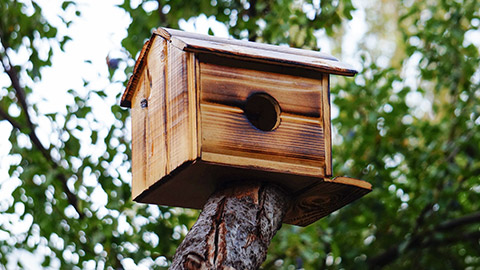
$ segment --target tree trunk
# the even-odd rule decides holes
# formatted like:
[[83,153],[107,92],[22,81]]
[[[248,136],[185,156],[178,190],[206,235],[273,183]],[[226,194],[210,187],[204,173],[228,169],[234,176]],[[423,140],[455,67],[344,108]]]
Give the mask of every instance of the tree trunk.
[[287,208],[289,200],[285,192],[277,186],[264,183],[237,183],[216,192],[210,197],[198,219],[176,251],[170,270],[247,270],[258,269],[266,258],[267,250],[271,240],[281,226],[283,217]]

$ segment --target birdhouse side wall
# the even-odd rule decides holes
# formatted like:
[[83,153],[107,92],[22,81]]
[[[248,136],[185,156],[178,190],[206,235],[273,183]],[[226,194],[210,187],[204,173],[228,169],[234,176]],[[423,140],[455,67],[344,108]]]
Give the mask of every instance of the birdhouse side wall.
[[135,198],[173,170],[189,160],[193,160],[198,156],[197,139],[195,64],[194,55],[180,50],[161,37],[156,37],[153,42],[146,58],[146,62],[136,91],[132,99],[132,179],[132,194]]
[[[328,141],[324,136],[330,136],[330,110],[328,100],[328,88],[328,80],[328,75],[317,74],[315,78],[311,78],[273,72],[268,71],[268,66],[263,70],[214,63],[207,61],[200,61],[200,95],[201,135],[202,141],[201,156],[202,160],[244,167],[254,167],[259,169],[322,177],[332,172],[327,166],[331,149]],[[281,109],[280,122],[279,126],[272,131],[263,131],[256,128],[249,122],[243,110],[243,106],[248,97],[255,93],[267,93],[277,101]],[[255,63],[246,66],[252,67]]]

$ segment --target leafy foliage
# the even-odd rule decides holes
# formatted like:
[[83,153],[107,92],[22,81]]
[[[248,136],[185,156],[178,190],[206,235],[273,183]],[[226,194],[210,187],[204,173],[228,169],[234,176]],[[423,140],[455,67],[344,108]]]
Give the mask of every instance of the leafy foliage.
[[[334,173],[367,180],[373,184],[374,191],[359,201],[306,228],[284,226],[273,240],[264,269],[352,269],[375,268],[398,269],[472,269],[480,267],[480,209],[477,203],[480,191],[480,49],[472,41],[471,35],[480,31],[480,2],[471,0],[459,1],[369,1],[361,7],[355,7],[350,0],[336,1],[196,0],[188,2],[171,0],[125,1],[119,6],[130,14],[133,21],[122,44],[132,57],[136,55],[153,28],[164,26],[178,28],[179,22],[203,14],[225,24],[233,37],[318,50],[317,38],[322,28],[339,49],[354,11],[364,12],[368,29],[358,47],[360,73],[354,79],[332,78],[332,101],[339,113],[334,119]],[[193,224],[197,211],[136,204],[130,201],[129,170],[130,140],[127,125],[129,112],[114,104],[110,110],[115,119],[113,126],[105,126],[94,114],[91,99],[108,100],[103,91],[68,90],[74,103],[63,112],[45,114],[39,108],[32,89],[42,78],[42,68],[50,66],[54,49],[62,50],[69,39],[46,20],[35,1],[0,1],[0,55],[3,69],[10,84],[0,90],[0,124],[8,123],[11,144],[9,178],[0,182],[2,192],[13,186],[12,197],[0,200],[0,265],[7,265],[9,256],[26,250],[41,258],[43,267],[63,268],[123,268],[128,260],[157,268],[166,268],[187,228]],[[38,130],[45,127],[46,122],[51,135],[47,141],[38,137]],[[22,64],[12,61],[13,56],[26,52],[29,60]],[[77,11],[75,2],[64,1],[61,8]],[[66,28],[71,22],[66,16],[58,15]],[[95,199],[101,196],[107,197],[106,202],[100,203]],[[157,9],[151,10],[144,7],[156,3]],[[16,229],[25,223],[26,231]]]

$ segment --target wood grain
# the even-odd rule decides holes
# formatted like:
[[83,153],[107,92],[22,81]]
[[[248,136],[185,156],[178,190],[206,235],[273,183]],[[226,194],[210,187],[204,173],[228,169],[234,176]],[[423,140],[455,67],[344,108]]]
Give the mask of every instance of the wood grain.
[[200,64],[198,58],[195,56],[194,70],[195,74],[195,84],[196,102],[195,106],[196,110],[196,128],[197,152],[197,157],[201,157],[202,142],[201,138],[203,137],[201,136],[202,132],[201,120],[200,105],[201,96],[200,81]]
[[248,166],[263,167],[264,169],[277,170],[294,173],[323,176],[324,155],[323,136],[323,131],[319,123],[308,118],[290,115],[281,118],[281,122],[277,129],[267,132],[256,129],[251,125],[241,109],[224,105],[212,104],[201,104],[202,128],[202,160],[230,164],[240,166]]
[[239,40],[228,38],[224,38],[201,34],[196,33],[192,33],[168,28],[158,28],[153,32],[169,40],[173,37],[180,37],[213,42],[216,43],[221,43],[241,46],[253,49],[257,49],[263,51],[272,51],[291,54],[300,55],[309,57],[325,59],[334,61],[338,61],[338,59],[328,54],[322,52],[295,48],[283,46],[269,45],[271,44],[252,42],[243,40]]
[[[209,63],[200,62],[201,109],[200,107],[202,134],[202,158],[206,161],[231,164],[235,166],[260,167],[267,170],[277,170],[306,175],[325,176],[325,149],[322,88],[322,76],[317,76],[321,79],[307,78],[265,71],[253,70],[231,66],[222,66]],[[248,97],[255,93],[266,93],[275,99],[281,108],[280,123],[277,128],[272,131],[262,131],[254,127],[248,120],[243,110],[244,105]]]
[[222,55],[226,57],[245,59],[252,61],[301,67],[313,69],[322,72],[347,76],[353,76],[358,72],[347,64],[339,61],[335,58],[324,53],[271,45],[259,43],[216,37],[185,32],[172,29],[160,28],[155,33],[171,41],[174,46],[186,51],[198,52],[205,53]]
[[[198,156],[197,143],[196,92],[195,94],[196,82],[194,75],[189,76],[187,71],[188,67],[194,65],[194,60],[190,60],[191,64],[187,64],[188,54],[172,46],[165,39],[159,38],[153,40],[150,51],[144,58],[145,65],[132,101],[132,160],[133,183],[132,193],[134,198],[147,189],[173,170],[188,160],[193,160]],[[191,94],[188,89],[192,89]]]
[[325,153],[325,176],[330,177],[332,176],[332,143],[331,120],[331,113],[330,94],[329,75],[324,75],[322,82],[323,88],[322,86],[322,91],[323,117],[324,137],[325,143],[324,141]]
[[338,177],[334,179],[326,179],[311,186],[302,191],[298,192],[298,195],[294,198],[290,208],[287,212],[284,221],[286,223],[302,226],[306,226],[339,209],[363,196],[371,191],[371,185],[364,181],[346,177]]
[[192,132],[190,129],[192,127],[189,121],[193,119],[191,115],[194,111],[189,111],[190,106],[189,103],[195,101],[189,101],[187,69],[187,53],[180,50],[167,43],[168,49],[167,72],[167,93],[165,99],[166,123],[165,132],[167,135],[167,150],[168,162],[167,171],[170,172],[187,160],[191,159],[192,155],[192,144],[195,138],[191,138]]
[[160,28],[155,31],[150,39],[143,48],[127,87],[122,97],[121,105],[127,107],[131,107],[131,100],[139,82],[139,78],[145,65],[145,57],[151,49],[151,45],[156,38],[162,38],[170,42],[174,46],[183,51],[204,54],[215,55],[232,59],[241,59],[249,61],[253,63],[265,63],[280,66],[299,68],[319,72],[348,76],[354,76],[357,72],[354,68],[347,64],[339,61],[334,57],[324,53],[316,51],[305,50],[252,42],[214,37],[165,28]]
[[188,109],[188,122],[190,126],[189,129],[190,132],[188,140],[190,141],[190,146],[188,159],[193,160],[200,156],[200,142],[198,134],[199,124],[199,112],[198,92],[197,73],[197,60],[194,53],[187,53],[187,75]]
[[350,203],[371,191],[371,185],[365,181],[344,177],[338,177],[333,179],[323,179],[318,177],[263,170],[252,168],[238,167],[196,160],[196,161],[186,163],[149,188],[144,190],[139,196],[135,197],[135,201],[139,202],[190,208],[202,209],[211,194],[219,188],[232,182],[252,181],[257,183],[266,182],[273,183],[283,187],[292,198],[292,203],[283,221],[284,223],[302,226],[306,226]]
[[322,111],[322,78],[321,74],[318,75],[319,79],[306,78],[277,73],[211,64],[200,62],[201,90],[201,102],[218,103],[233,106],[242,107],[247,98],[254,93],[263,92],[267,93],[277,100],[281,108],[282,112],[313,117],[319,117],[319,123]]
[[145,42],[144,46],[143,46],[138,58],[135,64],[132,76],[130,78],[127,84],[127,86],[122,96],[121,100],[120,105],[124,107],[131,107],[131,103],[138,86],[138,84],[143,73],[143,70],[146,64],[146,57],[150,49],[151,45],[157,36],[157,35],[153,34],[151,38]]
[[[369,192],[372,188],[368,183],[355,179],[340,177],[330,180],[332,173],[329,73],[342,72],[338,65],[324,74],[315,71],[325,71],[325,63],[336,62],[328,57],[293,50],[233,41],[220,45],[213,39],[186,35],[175,32],[155,33],[144,47],[122,100],[122,105],[132,107],[132,194],[136,201],[164,205],[194,208],[201,208],[214,190],[231,180],[246,180],[274,183],[283,187],[293,196],[294,200],[283,222],[305,226],[353,201]],[[279,120],[272,131],[263,131],[254,127],[247,118],[244,111],[247,98],[256,93],[266,93],[279,104]],[[305,69],[305,57],[317,62],[317,56],[321,58],[323,67],[319,68],[310,63],[309,69]],[[204,57],[197,49],[210,43],[207,51],[217,56]],[[235,55],[226,62],[218,55],[230,56]],[[298,53],[297,59],[293,60],[292,56],[293,52]],[[266,52],[267,48],[273,50],[273,55]],[[246,56],[240,60],[235,57]]]
[[[165,158],[168,148],[166,143],[167,139],[167,134],[164,123],[167,116],[166,108],[166,65],[167,43],[162,39],[155,39],[150,52],[147,57],[147,62],[145,70],[147,80],[143,85],[147,90],[147,96],[148,106],[144,108],[147,112],[146,126],[144,128],[146,131],[146,138],[145,142],[146,146],[146,163],[142,164],[145,168],[146,174],[146,187],[150,186],[167,173],[168,158]],[[133,146],[132,152],[138,151]]]
[[141,102],[147,98],[146,91],[147,87],[144,84],[144,73],[139,78],[140,82],[139,89],[135,94],[132,99],[131,113],[132,117],[132,149],[136,149],[132,153],[132,195],[135,197],[142,193],[146,186],[146,169],[145,165],[147,161],[146,156],[146,135],[147,131],[146,129],[148,118],[147,110],[141,106]]

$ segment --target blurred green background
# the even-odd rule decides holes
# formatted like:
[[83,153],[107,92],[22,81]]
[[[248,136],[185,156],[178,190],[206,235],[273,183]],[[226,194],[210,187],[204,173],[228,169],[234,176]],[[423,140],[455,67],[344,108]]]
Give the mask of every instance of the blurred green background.
[[[197,26],[213,35],[221,26],[233,38],[325,51],[355,66],[360,72],[355,78],[332,77],[334,175],[348,176],[369,181],[374,188],[372,193],[306,228],[284,225],[272,241],[264,269],[480,269],[480,2],[473,0],[382,1],[234,0],[146,0],[114,2],[127,18],[126,30],[116,55],[103,59],[105,72],[99,75],[115,88],[98,87],[98,77],[84,75],[93,61],[87,56],[94,51],[85,51],[85,67],[79,70],[72,67],[83,85],[63,89],[67,103],[59,110],[46,109],[38,89],[48,68],[55,64],[55,55],[65,49],[82,18],[82,1],[61,2],[2,0],[0,4],[0,71],[0,109],[1,145],[6,154],[0,157],[1,169],[9,172],[0,175],[0,269],[36,269],[40,267],[55,269],[166,269],[182,239],[197,217],[197,211],[132,203],[130,196],[130,112],[118,106],[125,82],[132,72],[135,58],[154,28],[161,26],[175,28],[202,16],[212,22]],[[48,16],[46,8],[57,4],[58,14]],[[115,17],[105,15],[105,21],[115,24]],[[94,40],[95,27],[88,31]]]

